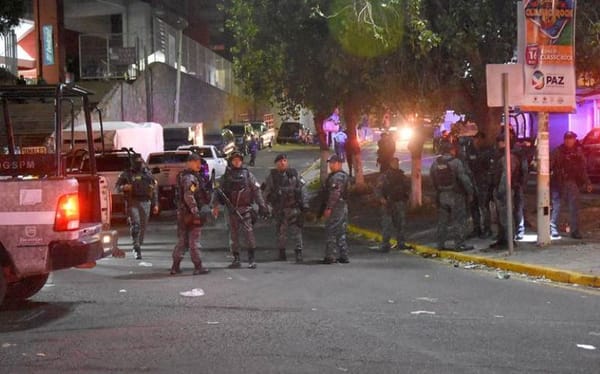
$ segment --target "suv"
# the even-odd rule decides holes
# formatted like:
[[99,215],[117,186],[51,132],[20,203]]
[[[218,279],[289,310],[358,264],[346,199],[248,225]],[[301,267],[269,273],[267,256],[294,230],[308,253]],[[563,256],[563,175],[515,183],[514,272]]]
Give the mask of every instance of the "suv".
[[288,142],[299,143],[306,143],[310,133],[308,129],[304,127],[301,123],[297,122],[283,122],[280,127],[277,136],[277,143],[283,144]]
[[235,136],[231,131],[226,129],[222,129],[220,133],[212,133],[204,134],[203,137],[204,145],[211,145],[215,146],[219,153],[224,157],[229,157],[236,149],[235,140]]
[[[116,251],[116,231],[104,231],[108,223],[103,221],[103,207],[107,206],[108,186],[97,173],[95,157],[90,158],[90,175],[67,176],[67,153],[62,152],[63,106],[66,101],[78,102],[85,113],[87,132],[93,131],[89,109],[89,92],[79,87],[61,84],[57,86],[0,86],[0,99],[4,102],[0,124],[0,144],[7,145],[0,148],[0,188],[2,192],[0,211],[0,302],[26,299],[37,293],[45,284],[50,272],[75,266],[92,265],[98,260]],[[93,155],[93,145],[86,141],[85,148]]]
[[250,122],[250,123],[254,131],[255,136],[259,139],[259,150],[266,147],[270,147],[274,144],[275,136],[275,131],[272,127],[268,127],[268,126],[265,122],[257,121]]
[[235,137],[235,145],[238,151],[244,154],[248,154],[248,146],[252,136],[254,135],[254,131],[252,127],[249,123],[243,124],[230,124],[224,128],[231,131]]
[[581,144],[583,148],[583,151],[586,157],[587,167],[587,171],[590,178],[594,181],[600,180],[600,128],[594,128],[582,139]]

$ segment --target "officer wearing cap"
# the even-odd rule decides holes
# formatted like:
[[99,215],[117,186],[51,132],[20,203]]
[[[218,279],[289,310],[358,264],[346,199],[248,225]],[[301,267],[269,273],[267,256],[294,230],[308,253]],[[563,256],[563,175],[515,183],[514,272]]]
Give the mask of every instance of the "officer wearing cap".
[[209,203],[210,193],[210,186],[206,179],[201,177],[202,159],[197,153],[191,153],[188,159],[186,169],[179,173],[177,177],[177,191],[176,195],[177,211],[177,243],[173,250],[172,257],[173,261],[170,273],[173,275],[181,273],[180,264],[187,248],[189,250],[192,262],[194,265],[194,275],[206,274],[210,271],[203,266],[197,246],[197,242],[200,237],[203,220],[200,214],[202,206]]
[[348,217],[347,196],[348,198],[349,176],[342,169],[343,159],[334,154],[327,160],[330,172],[324,186],[325,190],[325,201],[324,210],[322,215],[326,220],[325,226],[326,234],[326,245],[324,263],[331,264],[336,262],[343,263],[349,263],[348,250],[346,239],[346,230]]
[[268,215],[269,210],[264,200],[259,184],[253,174],[243,167],[243,155],[238,152],[233,152],[230,157],[230,165],[221,179],[219,184],[220,188],[215,188],[212,199],[211,204],[213,208],[213,215],[216,219],[219,213],[219,204],[224,204],[227,208],[230,233],[230,239],[231,251],[234,258],[229,268],[241,268],[239,234],[241,230],[244,233],[248,247],[248,267],[252,269],[256,268],[255,256],[256,242],[253,229],[253,225],[256,219],[252,204],[255,203],[259,206],[259,213],[264,216]]
[[133,252],[136,259],[142,260],[141,247],[144,241],[145,231],[149,219],[151,206],[154,214],[158,214],[158,200],[157,183],[149,169],[146,166],[140,154],[134,154],[131,164],[129,169],[123,171],[120,175],[115,185],[115,190],[120,193],[124,193],[127,211],[128,221],[133,244]]
[[466,211],[467,203],[472,197],[474,192],[472,183],[469,177],[462,161],[456,157],[457,149],[451,142],[443,142],[440,146],[441,155],[433,163],[430,169],[430,175],[437,194],[436,198],[438,214],[437,237],[438,249],[447,249],[445,245],[448,238],[448,229],[451,224],[451,218],[456,228],[455,246],[451,249],[458,251],[463,251],[473,249],[472,246],[465,244],[466,236],[467,213]]
[[560,238],[559,225],[558,226],[561,204],[561,200],[566,200],[569,206],[569,218],[570,234],[572,238],[579,239],[583,239],[579,227],[579,210],[580,188],[585,188],[588,192],[592,192],[592,186],[586,170],[586,161],[581,148],[577,141],[577,136],[573,131],[569,131],[564,134],[564,143],[557,148],[551,155],[550,165],[551,169],[551,191],[552,207],[550,228],[552,238]]
[[295,259],[297,263],[302,262],[302,249],[303,245],[302,240],[303,213],[307,208],[307,203],[305,200],[304,188],[305,182],[295,169],[288,166],[287,154],[279,154],[274,159],[275,167],[270,172],[265,183],[265,188],[263,194],[266,201],[272,208],[272,213],[276,220],[277,247],[279,251],[279,261],[287,261],[285,244],[287,240],[287,233],[290,232],[292,238],[295,243]]

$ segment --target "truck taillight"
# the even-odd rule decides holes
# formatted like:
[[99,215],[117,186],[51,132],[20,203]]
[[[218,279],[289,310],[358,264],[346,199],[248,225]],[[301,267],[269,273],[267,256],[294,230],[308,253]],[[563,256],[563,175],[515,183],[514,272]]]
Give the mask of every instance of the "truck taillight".
[[79,212],[79,204],[78,193],[66,194],[61,196],[58,202],[55,218],[54,229],[56,231],[67,231],[79,229],[79,221],[80,217]]

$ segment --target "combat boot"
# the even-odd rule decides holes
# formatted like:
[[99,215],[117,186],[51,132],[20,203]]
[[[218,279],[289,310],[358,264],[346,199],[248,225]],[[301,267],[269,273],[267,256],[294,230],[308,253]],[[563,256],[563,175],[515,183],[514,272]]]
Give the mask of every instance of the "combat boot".
[[253,249],[249,249],[248,252],[248,268],[251,269],[256,269],[257,266],[255,260],[255,250]]
[[278,261],[287,261],[286,251],[284,247],[283,249],[279,249]]
[[180,268],[180,265],[181,261],[176,261],[175,263],[174,261],[170,270],[170,274],[173,275],[179,274],[182,272]]
[[303,261],[302,250],[296,250],[295,253],[295,259],[296,263],[302,263]]
[[202,266],[202,262],[199,262],[201,263],[195,265],[195,268],[193,272],[193,275],[202,275],[210,273],[210,270]]
[[228,267],[230,269],[239,269],[241,266],[241,262],[239,253],[233,255],[234,257],[233,261],[232,262]]
[[141,247],[138,245],[134,245],[133,252],[134,256],[136,260],[141,260],[142,258],[141,251]]

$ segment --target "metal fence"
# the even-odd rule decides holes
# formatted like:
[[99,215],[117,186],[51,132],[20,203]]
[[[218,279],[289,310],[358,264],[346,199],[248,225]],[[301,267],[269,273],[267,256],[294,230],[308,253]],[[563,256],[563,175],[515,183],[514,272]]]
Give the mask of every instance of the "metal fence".
[[144,58],[143,51],[140,47],[140,41],[136,34],[81,34],[79,38],[80,76],[83,79],[135,79],[143,65]]
[[[179,44],[179,33],[177,29],[171,26],[156,16],[153,21],[153,35],[121,34],[83,34],[79,36],[80,76],[83,79],[135,79],[148,63],[161,62],[177,69],[177,55]],[[183,36],[181,50],[181,71],[226,92],[231,93],[236,92],[231,62],[186,36]]]

